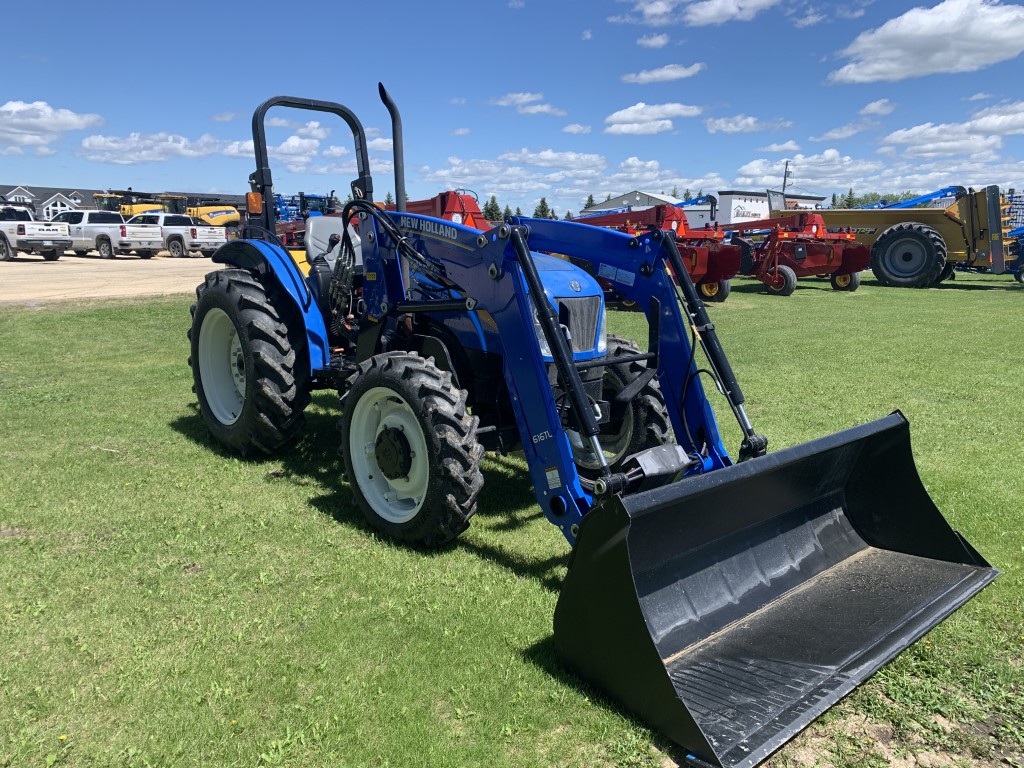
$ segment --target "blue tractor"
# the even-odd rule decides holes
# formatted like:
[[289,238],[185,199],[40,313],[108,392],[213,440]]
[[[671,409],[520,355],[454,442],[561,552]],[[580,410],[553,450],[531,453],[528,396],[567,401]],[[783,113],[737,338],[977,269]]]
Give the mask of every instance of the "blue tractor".
[[[193,306],[190,361],[201,413],[215,440],[245,456],[278,451],[300,434],[311,390],[327,387],[340,393],[342,465],[356,503],[375,530],[412,546],[442,547],[469,526],[484,479],[479,465],[486,450],[523,453],[538,504],[574,549],[554,617],[554,643],[566,664],[687,750],[685,760],[695,766],[753,767],[996,577],[994,569],[947,524],[928,496],[914,468],[907,422],[900,413],[773,454],[749,422],[740,388],[671,236],[656,229],[636,236],[570,222],[514,218],[486,231],[406,211],[401,121],[392,98],[379,86],[393,125],[396,212],[374,206],[365,135],[357,116],[338,103],[275,96],[257,108],[252,122],[257,161],[248,201],[261,220],[247,229],[252,238],[228,242],[213,257],[226,268],[208,274]],[[264,121],[270,108],[306,109],[339,116],[353,132],[358,174],[342,216],[317,220],[335,231],[307,234],[306,248],[320,248],[306,277],[277,239]],[[603,290],[588,273],[549,253],[587,261],[647,313],[647,349],[607,333]],[[736,464],[726,451],[701,381],[702,373],[723,393],[743,435]]]

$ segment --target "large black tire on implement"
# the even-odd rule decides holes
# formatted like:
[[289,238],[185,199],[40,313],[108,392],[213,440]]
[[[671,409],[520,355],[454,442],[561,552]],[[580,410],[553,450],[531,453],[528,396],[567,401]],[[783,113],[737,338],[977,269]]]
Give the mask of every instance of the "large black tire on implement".
[[356,503],[373,528],[395,540],[416,546],[439,547],[450,542],[466,529],[477,507],[477,497],[484,480],[479,465],[485,451],[475,437],[479,419],[467,412],[467,392],[455,386],[450,373],[437,368],[432,358],[425,359],[414,353],[392,352],[375,355],[362,363],[342,401],[343,415],[340,423],[345,472]]
[[[652,379],[619,414],[613,407],[612,419],[602,426],[598,438],[604,450],[607,463],[613,472],[619,471],[623,462],[628,456],[646,449],[666,444],[671,438],[669,417],[664,397],[656,380]],[[611,403],[616,395],[646,370],[646,362],[640,361],[605,366],[602,382],[602,400]],[[568,431],[576,469],[582,477],[592,480],[602,475],[600,465],[587,443],[575,431]],[[608,334],[607,353],[609,357],[641,353],[634,341]]]
[[246,270],[224,269],[207,275],[204,283],[196,288],[197,300],[192,307],[193,322],[188,334],[191,345],[190,365],[201,412],[213,437],[228,448],[245,456],[274,452],[294,439],[304,427],[303,411],[310,401],[308,384],[309,374],[304,342],[295,323],[289,329],[285,302],[276,298],[276,287],[268,289]]
[[876,278],[885,286],[916,288],[931,286],[938,281],[946,264],[947,248],[941,236],[936,230],[922,224],[910,222],[894,225],[881,234],[872,246],[871,255],[871,268]]

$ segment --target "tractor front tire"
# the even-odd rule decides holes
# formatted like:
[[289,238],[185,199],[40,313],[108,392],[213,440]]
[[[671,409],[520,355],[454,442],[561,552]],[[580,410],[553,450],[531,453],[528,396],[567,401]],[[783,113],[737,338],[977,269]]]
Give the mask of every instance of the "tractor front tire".
[[[664,397],[656,380],[652,379],[626,407],[621,420],[602,424],[598,439],[604,449],[605,459],[612,471],[617,473],[626,457],[643,450],[667,444],[671,439],[669,416]],[[646,370],[646,361],[605,365],[602,384],[602,400],[611,403],[619,392]],[[579,432],[567,430],[577,470],[582,477],[593,480],[602,475],[600,462]],[[607,353],[609,357],[640,353],[640,348],[633,341],[609,334],[607,341]]]
[[0,262],[16,260],[16,251],[11,247],[6,238],[0,235]]
[[860,273],[849,273],[845,274],[832,274],[830,277],[830,283],[833,290],[852,292],[857,290],[861,282],[861,278]]
[[226,269],[210,273],[196,290],[197,300],[192,309],[192,325],[188,332],[191,348],[190,364],[200,409],[209,430],[218,442],[244,456],[273,453],[297,437],[304,425],[303,411],[310,401],[308,367],[303,350],[304,336],[298,327],[288,328],[282,302],[276,302],[264,286],[245,270]]
[[731,290],[731,285],[730,280],[726,280],[703,282],[697,285],[700,296],[704,301],[720,303],[725,301],[728,297]]
[[477,496],[483,484],[480,462],[485,451],[475,437],[479,419],[467,412],[467,392],[456,387],[449,372],[440,370],[431,359],[407,352],[387,352],[362,361],[350,388],[342,399],[341,440],[344,468],[356,503],[372,527],[392,539],[410,545],[435,548],[448,544],[467,528],[477,506]]
[[794,292],[797,285],[797,276],[793,269],[785,265],[779,265],[775,274],[768,273],[766,285],[770,294],[781,296],[789,296]]
[[946,264],[947,250],[941,235],[931,227],[912,222],[894,225],[881,234],[872,247],[871,256],[871,268],[876,277],[883,285],[897,287],[918,288],[929,287],[937,282]]

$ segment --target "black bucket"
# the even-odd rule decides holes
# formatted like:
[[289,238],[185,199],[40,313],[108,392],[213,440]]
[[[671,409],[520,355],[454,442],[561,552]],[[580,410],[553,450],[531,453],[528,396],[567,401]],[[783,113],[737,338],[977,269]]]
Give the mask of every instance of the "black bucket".
[[998,573],[946,522],[923,487],[912,458],[908,421],[898,412],[880,420],[734,466],[635,495],[609,498],[585,517],[554,616],[554,642],[565,663],[654,728],[688,750],[689,756],[714,766],[750,768],[760,763],[827,709],[992,581]]

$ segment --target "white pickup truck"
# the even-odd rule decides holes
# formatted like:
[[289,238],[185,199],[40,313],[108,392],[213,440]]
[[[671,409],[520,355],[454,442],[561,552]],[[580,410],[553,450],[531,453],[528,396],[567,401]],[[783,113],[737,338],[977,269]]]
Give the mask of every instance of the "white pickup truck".
[[85,256],[87,252],[94,250],[98,252],[101,258],[112,258],[115,254],[124,255],[134,249],[140,258],[150,258],[161,246],[161,233],[159,227],[138,227],[126,225],[121,214],[116,212],[90,209],[65,211],[55,216],[51,221],[67,223],[72,241],[70,247],[79,256]]
[[56,261],[63,252],[71,246],[67,224],[37,221],[29,207],[15,203],[0,201],[0,261],[7,261],[15,259],[19,250],[28,253],[41,253],[47,261]]
[[131,217],[128,224],[158,225],[162,229],[163,247],[172,257],[184,257],[195,251],[199,251],[204,256],[210,257],[213,252],[227,241],[225,226],[209,226],[187,215],[164,212],[150,212]]

